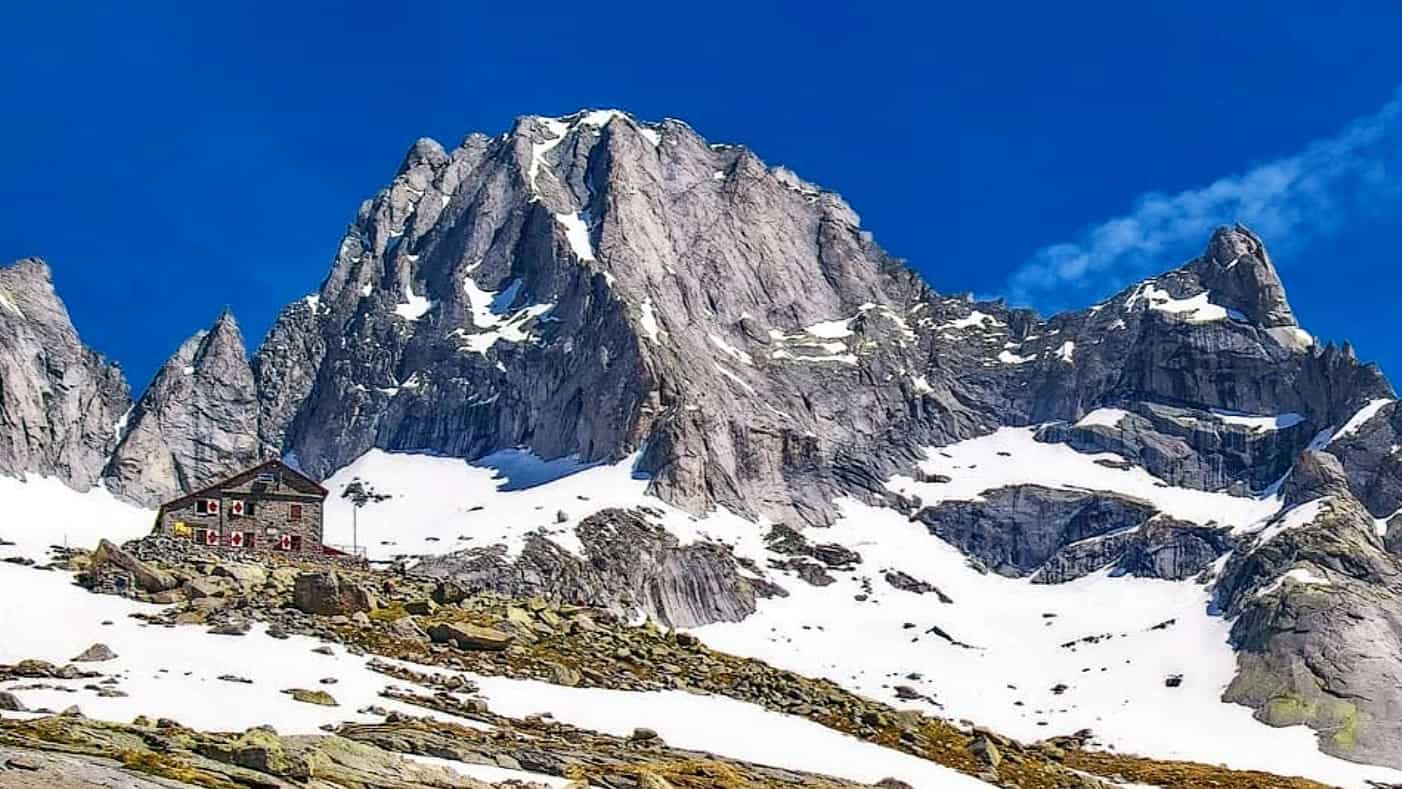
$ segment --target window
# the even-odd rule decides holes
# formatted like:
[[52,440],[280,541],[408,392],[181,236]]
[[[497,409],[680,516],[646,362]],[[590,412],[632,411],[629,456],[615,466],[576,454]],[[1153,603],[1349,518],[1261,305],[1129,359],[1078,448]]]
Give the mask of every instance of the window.
[[220,502],[216,499],[201,499],[196,501],[196,510],[197,514],[215,515],[219,513],[220,507]]
[[[291,539],[292,546],[292,550],[299,553],[302,549],[302,537],[294,534]],[[301,505],[293,505],[299,507]]]
[[257,548],[257,536],[256,532],[249,531],[244,533],[244,540],[243,547],[248,550],[253,550]]
[[301,521],[303,517],[303,504],[290,504],[289,511],[289,520],[294,521]]

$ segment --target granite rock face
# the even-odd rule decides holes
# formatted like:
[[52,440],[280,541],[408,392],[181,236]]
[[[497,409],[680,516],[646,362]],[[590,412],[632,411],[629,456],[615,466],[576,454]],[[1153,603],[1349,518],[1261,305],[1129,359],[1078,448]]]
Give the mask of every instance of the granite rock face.
[[123,433],[103,474],[106,487],[126,498],[147,507],[203,487],[260,460],[258,440],[258,394],[240,331],[231,313],[224,312],[209,329],[190,337],[159,371],[130,414]]
[[1031,576],[1034,583],[1061,583],[1103,570],[1135,576],[1179,580],[1195,576],[1232,548],[1227,529],[1178,521],[1163,515],[1148,503],[1128,497],[1104,492],[1058,489],[1026,485],[988,491],[976,501],[951,501],[918,510],[912,517],[991,571],[1014,577]]
[[930,531],[999,574],[1017,577],[1035,572],[1064,549],[1091,540],[1097,540],[1138,528],[1154,515],[1155,509],[1146,503],[1118,495],[1026,485],[990,491],[976,501],[952,501],[918,511],[914,517],[927,525]]
[[[883,480],[917,460],[922,449],[976,436],[997,426],[1076,421],[1103,405],[1133,410],[1144,422],[1121,441],[1065,426],[1047,440],[1074,440],[1080,448],[1114,450],[1183,486],[1258,490],[1276,481],[1318,430],[1344,419],[1362,401],[1391,393],[1380,372],[1331,347],[1321,347],[1298,327],[1262,241],[1244,227],[1224,228],[1212,236],[1202,256],[1090,309],[1042,319],[1029,311],[939,295],[875,244],[843,200],[738,146],[712,145],[679,120],[645,123],[616,111],[589,111],[559,118],[523,116],[505,136],[471,135],[451,151],[428,139],[413,144],[390,186],[362,205],[318,294],[286,309],[253,361],[260,388],[260,437],[267,450],[293,455],[310,472],[324,477],[372,447],[476,458],[504,448],[524,447],[547,459],[617,460],[643,450],[638,468],[666,501],[699,513],[715,506],[798,525],[830,523],[837,495],[884,498]],[[1286,418],[1290,428],[1264,431],[1223,417]]]
[[129,390],[120,369],[81,343],[65,307],[55,291],[49,266],[38,258],[28,258],[0,268],[0,474],[20,476],[30,473],[58,478],[78,490],[87,490],[97,483],[105,459],[117,442],[117,425],[130,406]]
[[1322,455],[1309,462],[1318,471],[1301,490],[1319,494],[1284,511],[1230,558],[1215,586],[1216,606],[1233,621],[1231,640],[1238,653],[1238,672],[1224,698],[1255,708],[1257,719],[1278,726],[1306,724],[1317,731],[1322,750],[1346,759],[1402,767],[1402,693],[1402,562],[1384,548],[1373,519],[1337,473],[1338,463]]
[[502,545],[427,558],[416,567],[416,572],[451,581],[465,592],[493,591],[517,597],[543,597],[551,601],[607,607],[631,619],[643,615],[671,627],[691,627],[721,621],[739,621],[755,611],[758,581],[745,574],[728,547],[704,541],[681,546],[673,535],[649,520],[647,512],[628,510],[603,510],[583,520],[576,528],[582,553],[572,553],[543,536],[530,537],[518,557],[508,557]]

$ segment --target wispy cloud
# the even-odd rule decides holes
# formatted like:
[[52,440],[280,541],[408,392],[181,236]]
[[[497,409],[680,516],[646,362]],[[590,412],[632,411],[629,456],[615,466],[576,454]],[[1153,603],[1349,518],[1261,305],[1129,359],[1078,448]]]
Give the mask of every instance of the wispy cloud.
[[1402,197],[1402,94],[1401,90],[1377,113],[1354,121],[1338,135],[1310,143],[1301,152],[1216,181],[1204,187],[1170,195],[1151,193],[1140,197],[1128,213],[1085,229],[1076,240],[1041,248],[1008,279],[1008,292],[1014,302],[1046,309],[1083,305],[1139,278],[1186,260],[1201,250],[1212,227],[1239,221],[1258,231],[1275,252],[1297,252],[1314,239],[1343,230],[1350,216],[1375,211]]

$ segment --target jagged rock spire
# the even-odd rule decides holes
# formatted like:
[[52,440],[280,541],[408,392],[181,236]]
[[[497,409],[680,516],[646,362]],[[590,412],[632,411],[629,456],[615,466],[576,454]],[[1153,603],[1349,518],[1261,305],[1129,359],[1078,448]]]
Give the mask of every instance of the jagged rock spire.
[[1261,238],[1240,223],[1230,227],[1220,227],[1213,233],[1202,259],[1201,273],[1204,284],[1239,309],[1253,322],[1265,328],[1292,327],[1298,324],[1286,297],[1285,290]]
[[67,311],[55,291],[49,266],[40,258],[26,258],[0,269],[0,428],[0,474],[20,475],[31,473],[56,477],[82,491],[94,485],[105,458],[116,440],[113,427],[130,404],[129,392],[121,370],[81,343]]
[[107,486],[120,495],[148,506],[204,486],[259,459],[257,391],[240,330],[232,313],[226,307],[211,326],[186,340],[158,372],[127,420],[126,428],[104,474]]

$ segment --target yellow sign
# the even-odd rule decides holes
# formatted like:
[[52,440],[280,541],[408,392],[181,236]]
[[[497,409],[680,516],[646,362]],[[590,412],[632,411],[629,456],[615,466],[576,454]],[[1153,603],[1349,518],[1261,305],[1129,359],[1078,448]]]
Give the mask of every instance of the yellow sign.
[[189,537],[191,534],[191,528],[185,521],[177,521],[174,525],[173,531],[175,536],[180,537]]

